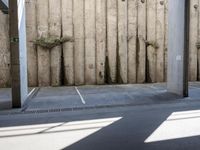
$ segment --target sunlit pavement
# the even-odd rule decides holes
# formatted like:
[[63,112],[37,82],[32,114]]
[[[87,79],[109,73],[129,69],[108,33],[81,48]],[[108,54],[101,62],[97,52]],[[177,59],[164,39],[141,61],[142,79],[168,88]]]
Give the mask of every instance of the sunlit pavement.
[[2,150],[37,150],[35,149],[44,150],[56,150],[60,149],[73,150],[199,150],[200,144],[200,101],[189,102],[189,101],[183,101],[179,103],[173,103],[154,105],[132,106],[96,109],[89,109],[85,110],[41,113],[20,114],[4,115],[0,115],[0,145]]

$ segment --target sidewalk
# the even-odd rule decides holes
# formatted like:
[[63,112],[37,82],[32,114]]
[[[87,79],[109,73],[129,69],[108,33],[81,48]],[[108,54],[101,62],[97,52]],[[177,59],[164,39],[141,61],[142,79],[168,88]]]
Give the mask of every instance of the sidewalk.
[[[40,88],[31,100],[29,100],[26,106],[23,110],[26,112],[38,112],[59,111],[69,111],[85,109],[114,107],[124,106],[147,105],[165,103],[171,103],[179,101],[181,99],[176,95],[171,93],[167,93],[166,84],[162,83],[158,83],[156,84],[145,84],[123,85],[108,85],[96,86],[64,87],[50,87]],[[11,107],[10,94],[10,89],[0,89],[0,104],[1,108],[6,106]],[[200,83],[195,82],[190,84],[190,97],[185,100],[196,100],[200,99]]]

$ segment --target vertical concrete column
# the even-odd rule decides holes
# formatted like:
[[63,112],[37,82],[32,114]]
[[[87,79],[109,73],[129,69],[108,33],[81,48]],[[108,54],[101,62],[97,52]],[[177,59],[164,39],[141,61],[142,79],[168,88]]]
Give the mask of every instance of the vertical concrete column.
[[22,107],[23,104],[26,99],[28,94],[27,77],[27,62],[26,35],[25,14],[25,0],[9,0],[9,12],[10,18],[9,22],[10,26],[10,41],[11,61],[11,66],[12,86],[12,99],[13,107],[16,108]]
[[188,96],[188,44],[188,37],[189,16],[188,18],[189,10],[189,0],[169,0],[169,35],[168,40],[169,38],[168,53],[168,78],[167,83],[168,91],[174,93],[175,93],[181,96]]

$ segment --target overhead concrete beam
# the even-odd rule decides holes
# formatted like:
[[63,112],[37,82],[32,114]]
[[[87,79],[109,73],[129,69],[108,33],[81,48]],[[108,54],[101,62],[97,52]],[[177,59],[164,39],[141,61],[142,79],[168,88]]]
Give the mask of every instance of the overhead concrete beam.
[[169,0],[169,35],[168,40],[169,38],[168,49],[168,76],[167,85],[168,91],[177,94],[181,96],[188,96],[188,50],[189,52],[188,44],[189,21],[189,4],[189,0]]
[[11,67],[12,85],[12,103],[14,108],[18,108],[23,106],[24,103],[27,98],[28,93],[27,78],[27,57],[26,38],[26,34],[25,13],[25,0],[9,0],[9,8],[10,22],[9,20],[10,28],[10,41],[11,61]]

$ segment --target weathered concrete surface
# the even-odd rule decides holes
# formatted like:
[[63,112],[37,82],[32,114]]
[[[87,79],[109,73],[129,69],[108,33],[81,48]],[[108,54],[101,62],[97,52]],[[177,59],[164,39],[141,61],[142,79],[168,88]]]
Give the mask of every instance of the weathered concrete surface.
[[[11,93],[11,89],[9,88],[0,88],[0,110],[8,110],[12,108],[12,99],[11,96],[12,98]],[[34,88],[29,88],[29,93],[31,93],[32,92]]]
[[200,99],[200,82],[192,82],[194,83],[190,83],[189,86],[189,99]]
[[[76,91],[75,87],[55,87],[41,88],[28,103],[26,111],[57,110],[62,109],[66,109],[70,110],[75,109],[79,109],[108,107],[112,107],[130,105],[136,105],[153,104],[170,102],[174,102],[180,99],[180,97],[174,94],[168,93],[166,89],[166,84],[145,84],[143,85],[137,84],[135,85],[120,85],[98,86],[85,86],[77,87],[81,95],[85,102],[85,105],[81,100],[80,96]],[[0,109],[6,109],[10,108],[11,102],[11,94],[10,89],[0,89]],[[189,98],[186,99],[194,100],[198,100],[200,96],[200,82],[194,82],[190,83]],[[29,91],[30,92],[34,88],[30,88]]]
[[[175,102],[180,100],[180,97],[174,94],[167,93],[167,89],[166,84],[162,83],[163,84],[149,84],[119,85],[97,86],[83,86],[77,87],[82,97],[85,102],[85,105],[82,101],[80,96],[76,91],[75,87],[55,87],[41,88],[32,99],[28,101],[28,103],[26,111],[54,111],[62,109],[66,110],[79,109],[99,108],[106,107],[112,107],[132,105],[142,105],[166,103],[171,102]],[[0,109],[10,108],[11,100],[11,89],[0,89]],[[194,82],[190,83],[189,98],[184,100],[199,100],[200,94],[200,82]],[[33,90],[33,88],[29,88],[29,92]]]
[[[77,88],[80,94],[80,96],[75,88],[76,87],[55,87],[41,88],[38,92],[28,103],[27,107],[26,112],[35,111],[56,111],[63,110],[86,109],[93,108],[112,107],[132,105],[147,105],[165,103],[172,102],[172,103],[180,100],[180,97],[174,94],[168,93],[166,89],[166,84],[138,84],[134,85],[120,85],[98,86],[81,86]],[[190,84],[190,95],[189,99],[198,99],[200,96],[200,84],[196,82]],[[83,100],[85,103],[84,105]]]
[[[158,103],[167,100],[173,100],[178,98],[178,95],[171,94],[166,92],[166,88],[164,84],[159,84],[155,85],[149,84],[151,85],[124,85],[102,86],[83,86],[77,87],[78,91],[79,91],[80,95],[76,91],[75,87],[71,87],[49,88],[41,88],[37,95],[31,100],[26,111],[35,111],[53,109],[65,109],[63,108],[76,109],[102,107],[109,107],[125,105],[133,105],[150,104],[158,102]],[[82,102],[85,101],[85,105],[84,102]]]
[[[1,88],[10,87],[10,59],[9,42],[9,34],[8,36],[9,31],[8,22],[9,18],[8,15],[4,14],[0,11],[0,86]],[[1,5],[0,8],[1,10]]]
[[0,91],[0,110],[6,109],[10,109],[12,107],[11,96],[11,89],[5,88],[1,88]]
[[200,130],[199,126],[200,120],[199,116],[200,112],[200,103],[198,102],[191,103],[186,101],[181,103],[144,106],[126,107],[121,107],[109,109],[94,109],[68,112],[33,114],[9,115],[0,115],[0,141],[1,149],[31,150],[40,149],[56,150],[60,149],[73,150],[154,150],[199,150],[200,143],[199,142]]
[[185,6],[186,6],[187,1],[185,0],[169,0],[169,16],[170,16],[168,20],[169,22],[169,27],[168,25],[169,30],[168,37],[169,41],[168,46],[168,80],[167,78],[168,84],[168,91],[171,92],[178,94],[181,96],[187,96],[188,92],[187,81],[187,67],[188,63],[187,48],[187,42],[189,41],[186,41],[187,31],[186,27],[187,25],[185,20],[186,20],[187,10]]

